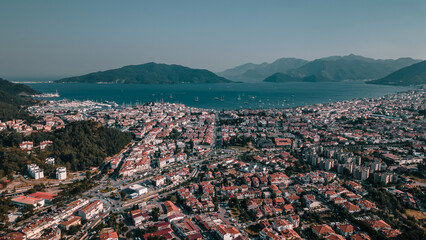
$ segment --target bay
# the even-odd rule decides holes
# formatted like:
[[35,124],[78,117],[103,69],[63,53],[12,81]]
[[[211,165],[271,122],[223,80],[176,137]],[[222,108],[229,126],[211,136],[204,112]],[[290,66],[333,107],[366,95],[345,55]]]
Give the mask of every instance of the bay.
[[69,83],[65,84],[53,83],[26,83],[41,93],[53,93],[57,91],[60,95],[59,99],[105,101],[113,101],[121,105],[142,104],[146,102],[165,102],[182,103],[186,105],[200,108],[231,109],[250,108],[254,109],[263,108],[285,108],[361,98],[370,98],[413,89],[413,87],[374,85],[366,84],[361,81],[353,81],[349,82],[329,82],[309,83],[305,82],[283,83],[237,83],[215,84],[193,84],[159,85],[113,84],[101,84]]

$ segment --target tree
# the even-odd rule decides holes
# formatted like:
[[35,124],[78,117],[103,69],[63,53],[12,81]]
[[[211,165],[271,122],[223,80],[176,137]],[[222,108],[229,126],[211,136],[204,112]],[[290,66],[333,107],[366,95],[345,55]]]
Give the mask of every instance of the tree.
[[160,212],[160,209],[156,207],[157,208],[153,208],[152,211],[152,217],[154,221],[158,221],[159,216]]
[[85,174],[86,177],[89,181],[91,178],[92,174],[88,169]]
[[174,203],[178,202],[177,201],[177,198],[175,194],[174,194],[170,196],[169,200]]

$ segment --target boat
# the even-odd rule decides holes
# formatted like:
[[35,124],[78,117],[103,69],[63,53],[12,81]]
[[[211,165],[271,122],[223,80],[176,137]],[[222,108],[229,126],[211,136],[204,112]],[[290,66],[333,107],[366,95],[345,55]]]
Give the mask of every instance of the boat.
[[173,95],[171,93],[169,97],[171,100],[173,97]]
[[200,101],[199,100],[198,96],[196,96],[194,100],[196,102]]
[[215,100],[219,100],[219,97],[214,97]]
[[237,100],[240,101],[241,100],[241,96],[239,94]]
[[220,101],[224,101],[224,96],[221,96],[221,97]]

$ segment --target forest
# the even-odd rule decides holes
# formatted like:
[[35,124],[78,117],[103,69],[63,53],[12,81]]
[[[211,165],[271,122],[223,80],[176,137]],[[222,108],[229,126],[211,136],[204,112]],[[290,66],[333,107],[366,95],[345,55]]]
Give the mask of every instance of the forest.
[[[33,133],[29,136],[24,136],[13,131],[4,130],[0,132],[0,177],[24,171],[27,164],[32,163],[39,164],[44,171],[46,176],[53,173],[54,167],[44,162],[47,157],[54,157],[57,164],[63,166],[72,171],[80,171],[89,169],[91,167],[99,167],[103,162],[106,157],[116,154],[128,144],[132,139],[132,134],[122,132],[117,129],[105,127],[98,123],[93,121],[77,121],[69,124],[64,128],[55,130],[51,132],[37,132]],[[36,149],[29,154],[19,148],[19,143],[23,141],[33,141],[35,146],[45,140],[53,141],[53,145],[46,148],[44,150]]]

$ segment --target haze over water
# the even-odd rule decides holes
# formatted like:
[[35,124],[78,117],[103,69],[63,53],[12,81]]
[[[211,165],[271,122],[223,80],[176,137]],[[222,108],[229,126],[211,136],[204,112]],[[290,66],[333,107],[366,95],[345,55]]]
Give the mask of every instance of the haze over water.
[[355,82],[346,82],[332,83],[328,82],[320,83],[308,83],[304,82],[286,83],[242,83],[220,84],[191,84],[169,85],[144,85],[122,84],[94,84],[72,83],[67,84],[45,83],[37,83],[27,84],[39,92],[48,93],[52,93],[57,90],[60,95],[60,99],[79,100],[110,101],[114,101],[119,104],[134,104],[155,101],[159,101],[178,103],[182,103],[188,106],[204,108],[211,108],[219,110],[224,109],[255,108],[291,108],[291,107],[348,100],[359,98],[370,98],[412,89],[411,87],[400,87],[366,84],[360,80]]

